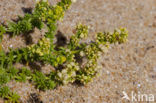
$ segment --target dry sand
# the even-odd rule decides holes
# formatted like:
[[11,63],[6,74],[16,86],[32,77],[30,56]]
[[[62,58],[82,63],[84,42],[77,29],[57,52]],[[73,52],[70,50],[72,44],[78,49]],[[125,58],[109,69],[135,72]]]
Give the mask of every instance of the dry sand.
[[[120,45],[112,45],[112,47],[107,54],[104,54],[101,58],[100,62],[103,67],[99,77],[95,78],[94,81],[85,86],[81,86],[74,84],[70,84],[65,86],[61,86],[54,90],[44,92],[40,92],[33,87],[32,84],[26,83],[17,83],[14,81],[8,84],[10,87],[19,94],[21,95],[21,99],[23,103],[27,103],[28,97],[31,93],[36,93],[40,95],[41,100],[45,103],[129,103],[133,101],[122,100],[123,92],[124,90],[129,96],[133,90],[135,93],[139,92],[142,94],[151,94],[155,95],[155,103],[156,101],[156,0],[77,0],[77,2],[73,4],[70,10],[68,10],[63,21],[58,23],[59,27],[58,30],[67,35],[67,37],[71,35],[74,28],[76,24],[80,22],[86,24],[90,26],[90,39],[94,38],[96,32],[103,31],[113,31],[113,29],[120,27],[126,27],[129,32],[128,42],[124,44]],[[0,23],[8,21],[6,20],[16,19],[19,14],[24,15],[22,8],[34,7],[35,3],[30,0],[0,0]],[[11,45],[15,48],[25,46],[25,39],[21,36],[16,37],[11,39],[6,35],[3,42],[3,47],[7,52],[6,48]],[[34,41],[42,36],[32,34],[33,41]],[[54,3],[58,0],[51,0],[51,3]],[[35,34],[41,34],[40,33]]]

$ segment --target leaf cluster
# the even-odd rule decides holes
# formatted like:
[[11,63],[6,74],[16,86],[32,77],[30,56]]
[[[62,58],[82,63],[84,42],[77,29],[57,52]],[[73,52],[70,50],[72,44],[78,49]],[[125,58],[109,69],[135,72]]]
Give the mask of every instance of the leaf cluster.
[[0,97],[1,97],[6,100],[4,101],[7,103],[21,103],[19,102],[20,96],[16,93],[14,93],[10,91],[9,87],[5,86],[1,86],[0,89]]

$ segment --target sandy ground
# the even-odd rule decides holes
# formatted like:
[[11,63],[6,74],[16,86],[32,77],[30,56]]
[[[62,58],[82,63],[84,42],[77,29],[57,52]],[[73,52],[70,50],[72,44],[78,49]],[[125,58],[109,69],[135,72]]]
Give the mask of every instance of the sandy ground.
[[[63,21],[58,23],[59,26],[58,30],[67,35],[67,37],[71,35],[74,28],[76,24],[80,22],[86,24],[90,26],[90,39],[94,38],[96,32],[105,31],[113,31],[113,29],[120,27],[126,27],[129,32],[128,42],[124,44],[120,45],[112,45],[112,47],[107,54],[104,54],[101,58],[100,62],[103,67],[101,71],[100,76],[94,79],[94,81],[85,86],[81,86],[74,84],[70,84],[65,86],[61,86],[56,89],[51,91],[41,92],[35,89],[31,84],[27,83],[15,83],[14,81],[8,84],[13,90],[20,94],[23,103],[31,103],[30,101],[28,102],[28,96],[32,93],[37,93],[43,102],[44,103],[131,103],[133,100],[128,100],[122,99],[123,95],[123,91],[127,93],[131,98],[131,93],[134,91],[136,95],[143,94],[151,94],[155,95],[155,103],[156,101],[156,38],[156,0],[77,0],[77,2],[72,5],[71,9],[67,12]],[[34,7],[34,2],[31,0],[0,0],[0,22],[2,23],[12,19],[16,19],[19,14],[24,15],[22,8]],[[12,44],[13,48],[22,47],[26,45],[25,41],[26,38],[19,36],[11,39],[6,35],[3,42],[3,47],[7,52],[7,48]],[[38,33],[43,34],[36,30],[37,33],[32,35],[32,42],[39,38]],[[51,3],[55,3],[57,0],[51,0]],[[139,101],[135,101],[134,103],[139,103]],[[144,97],[144,101],[146,100]]]

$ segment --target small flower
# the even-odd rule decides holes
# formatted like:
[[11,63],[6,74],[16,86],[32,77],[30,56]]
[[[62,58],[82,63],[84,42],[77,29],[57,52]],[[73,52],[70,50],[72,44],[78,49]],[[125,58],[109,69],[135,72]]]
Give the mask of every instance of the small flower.
[[70,0],[74,3],[78,0]]
[[66,52],[70,52],[70,49],[66,49]]
[[99,51],[97,55],[100,57],[102,55],[101,51],[100,53]]
[[82,50],[80,53],[81,58],[82,57],[86,55],[85,54]]
[[72,68],[71,64],[69,64],[68,63],[67,68]]
[[67,71],[68,70],[64,69],[62,71],[63,74],[67,73]]
[[61,79],[62,77],[62,75],[59,71],[58,75]]
[[70,66],[75,66],[75,63],[73,62],[69,63],[72,65]]
[[100,43],[99,48],[101,48],[101,50],[105,53],[109,52],[108,51],[108,48],[105,46],[101,44]]
[[67,74],[64,76],[64,80],[67,80],[69,78]]
[[65,85],[69,83],[65,80],[63,80],[63,84]]
[[80,35],[80,38],[84,38],[85,36],[82,32]]
[[79,66],[74,67],[77,69],[75,70],[79,70],[80,69]]
[[76,76],[76,73],[74,72],[73,71],[71,75],[73,76]]

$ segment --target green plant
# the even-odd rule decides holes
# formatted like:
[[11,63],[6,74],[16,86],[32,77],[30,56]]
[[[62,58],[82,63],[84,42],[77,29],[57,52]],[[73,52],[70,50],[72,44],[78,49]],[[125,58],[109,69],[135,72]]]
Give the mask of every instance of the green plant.
[[19,102],[20,96],[16,93],[11,92],[10,91],[9,96],[5,97],[7,98],[7,101],[5,102],[10,103],[21,103]]
[[16,34],[25,33],[31,30],[32,30],[32,26],[30,22],[31,21],[21,20],[23,21],[19,21],[17,24],[13,22],[9,22],[7,32],[11,32],[15,35]]
[[5,100],[6,98],[5,103],[19,103],[20,96],[16,93],[11,92],[9,88],[10,87],[5,86],[1,86],[0,89],[0,97],[4,98]]
[[103,53],[107,52],[108,47],[109,49],[109,44],[116,43],[122,43],[126,41],[128,39],[126,39],[128,35],[128,33],[126,29],[122,28],[118,30],[114,30],[114,32],[112,33],[107,32],[101,33],[97,33],[96,38],[96,40],[88,45],[82,44],[83,45],[79,47],[81,47],[81,52],[80,50],[79,54],[82,58],[86,58],[88,59],[86,64],[83,68],[82,70],[81,68],[79,72],[78,70],[77,76],[77,80],[82,83],[85,84],[91,81],[98,73],[98,71],[100,67],[98,67],[97,61],[100,55]]
[[5,70],[6,69],[0,68],[0,85],[6,84],[6,83],[10,81],[10,79],[8,75]]
[[48,77],[41,72],[37,71],[36,70],[35,74],[32,75],[32,79],[37,88],[41,90],[53,89],[56,85],[56,83]]
[[8,74],[8,75],[10,78],[11,79],[15,79],[15,76],[18,74],[19,70],[14,67],[11,67],[6,70]]
[[[102,54],[107,52],[109,45],[117,43],[119,44],[127,41],[128,32],[125,28],[115,29],[113,33],[107,32],[100,32],[96,34],[95,40],[88,42],[82,42],[82,39],[87,38],[89,30],[89,27],[85,25],[79,24],[76,27],[76,31],[74,35],[72,35],[68,43],[64,46],[55,47],[58,46],[54,42],[54,40],[57,28],[57,21],[62,20],[65,12],[70,6],[73,0],[62,0],[55,5],[56,6],[52,6],[47,2],[40,0],[36,5],[34,10],[31,14],[27,14],[23,17],[19,17],[19,21],[15,22],[9,22],[6,27],[0,25],[0,35],[1,41],[4,33],[7,32],[11,33],[14,35],[19,35],[22,33],[25,35],[36,28],[40,30],[43,28],[47,30],[46,31],[44,37],[39,40],[37,44],[33,44],[23,48],[14,49],[10,49],[10,51],[6,53],[0,49],[0,85],[4,86],[7,83],[11,80],[15,80],[19,82],[24,82],[27,80],[35,85],[37,89],[44,91],[48,89],[54,89],[56,86],[63,85],[70,83],[77,82],[77,81],[82,84],[86,84],[91,81],[98,75],[100,68],[98,63],[98,59]],[[24,67],[20,69],[15,68],[14,65],[16,63],[23,63],[29,66],[29,62],[41,62],[44,64],[49,64],[57,69],[53,70],[49,74],[45,74],[40,71],[35,70],[35,71],[30,70]],[[8,87],[4,87],[0,92],[0,96],[5,99],[9,102],[14,102],[12,103],[18,102],[19,96],[15,93],[9,91]]]
[[0,86],[0,97],[4,98],[8,97],[8,96],[10,93],[10,89],[6,86]]

